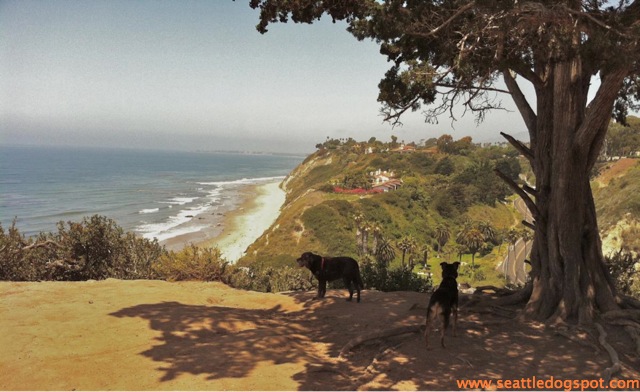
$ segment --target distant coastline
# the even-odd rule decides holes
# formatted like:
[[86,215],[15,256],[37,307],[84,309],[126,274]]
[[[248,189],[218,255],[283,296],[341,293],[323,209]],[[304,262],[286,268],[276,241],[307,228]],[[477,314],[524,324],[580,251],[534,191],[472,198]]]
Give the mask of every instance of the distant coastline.
[[277,156],[286,157],[305,158],[313,152],[305,153],[298,153],[276,152],[259,151],[239,150],[195,150],[194,153],[201,153],[205,154],[209,153],[222,154],[245,155],[260,155]]
[[302,157],[267,154],[254,155],[233,153],[198,153],[182,151],[167,151],[49,146],[14,146],[0,145],[0,222],[4,228],[8,228],[17,216],[17,230],[29,237],[44,232],[55,232],[57,222],[80,222],[83,218],[98,214],[112,219],[123,229],[149,239],[156,238],[163,243],[174,237],[173,242],[187,240],[199,243],[217,237],[226,225],[225,217],[255,195],[260,185],[280,182],[302,161]]

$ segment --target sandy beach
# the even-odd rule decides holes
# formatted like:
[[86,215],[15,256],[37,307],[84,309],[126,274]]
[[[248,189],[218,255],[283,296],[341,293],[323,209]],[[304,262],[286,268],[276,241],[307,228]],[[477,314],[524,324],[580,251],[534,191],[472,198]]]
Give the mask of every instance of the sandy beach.
[[218,247],[228,261],[235,262],[242,256],[247,248],[269,228],[277,218],[284,202],[286,194],[280,187],[280,181],[263,184],[248,185],[239,189],[224,206],[214,212],[209,212],[194,217],[194,221],[203,226],[201,230],[168,239],[161,242],[168,250],[179,250],[188,245],[193,244],[204,247]]

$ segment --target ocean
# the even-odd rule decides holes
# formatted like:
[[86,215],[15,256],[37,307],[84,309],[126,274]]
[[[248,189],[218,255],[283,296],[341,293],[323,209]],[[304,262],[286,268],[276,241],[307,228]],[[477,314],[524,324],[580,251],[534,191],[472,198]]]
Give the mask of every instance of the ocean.
[[42,232],[56,232],[58,221],[80,222],[84,217],[99,214],[111,218],[126,231],[132,231],[146,238],[156,238],[160,241],[203,229],[193,220],[198,214],[213,213],[234,203],[238,189],[247,185],[279,181],[292,171],[305,157],[261,154],[223,153],[38,146],[0,146],[0,223],[5,230],[17,219],[16,227],[25,235],[32,236]]

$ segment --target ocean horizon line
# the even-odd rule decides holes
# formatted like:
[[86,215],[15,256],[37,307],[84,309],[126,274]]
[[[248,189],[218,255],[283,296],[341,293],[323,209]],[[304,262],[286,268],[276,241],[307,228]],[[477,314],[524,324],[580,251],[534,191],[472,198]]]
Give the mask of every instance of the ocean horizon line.
[[273,151],[251,150],[244,150],[231,148],[227,149],[211,149],[189,148],[153,147],[143,147],[137,146],[133,147],[127,146],[91,145],[61,144],[27,143],[12,143],[0,142],[0,148],[42,148],[65,149],[90,149],[112,151],[114,150],[135,151],[189,153],[198,154],[223,154],[246,155],[260,155],[305,158],[314,151],[302,152],[287,152]]

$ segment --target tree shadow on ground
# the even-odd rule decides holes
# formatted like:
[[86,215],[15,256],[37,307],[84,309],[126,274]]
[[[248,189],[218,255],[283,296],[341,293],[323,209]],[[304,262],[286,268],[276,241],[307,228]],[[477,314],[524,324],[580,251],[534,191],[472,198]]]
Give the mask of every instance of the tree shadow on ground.
[[162,334],[157,338],[158,344],[140,354],[158,362],[168,364],[158,369],[164,372],[161,381],[173,380],[181,374],[206,375],[208,380],[227,377],[241,378],[246,377],[260,361],[270,361],[274,364],[303,362],[312,362],[317,359],[306,352],[305,345],[308,341],[305,328],[298,324],[286,322],[290,315],[282,311],[279,306],[268,309],[245,309],[183,304],[176,302],[164,302],[155,304],[146,304],[125,308],[110,315],[117,317],[139,317],[149,321],[150,328]]
[[[533,376],[563,378],[598,378],[610,364],[608,356],[602,350],[596,354],[592,348],[582,346],[552,332],[541,324],[522,323],[496,316],[474,313],[467,309],[461,310],[458,337],[446,336],[447,349],[440,348],[434,335],[432,350],[426,350],[421,333],[408,334],[367,342],[352,349],[344,359],[338,358],[341,349],[352,339],[373,331],[423,323],[427,295],[407,292],[399,293],[364,292],[362,303],[346,302],[343,291],[330,290],[325,299],[313,301],[311,292],[279,294],[293,298],[298,306],[293,312],[279,305],[265,309],[230,308],[218,306],[188,305],[177,302],[166,302],[133,306],[110,314],[116,317],[137,317],[147,320],[151,329],[159,332],[156,345],[140,354],[161,364],[162,381],[169,381],[185,374],[204,376],[209,380],[254,377],[253,371],[262,366],[289,364],[290,378],[300,390],[461,390],[455,380],[470,379],[519,379]],[[267,380],[256,381],[256,389],[279,389]],[[623,373],[620,378],[637,378],[637,374]]]
[[[351,364],[337,360],[338,355],[343,345],[351,339],[372,328],[381,328],[402,322],[407,318],[400,309],[407,307],[399,297],[387,297],[376,302],[364,303],[346,302],[338,291],[329,290],[327,299],[312,301],[312,293],[294,293],[286,294],[302,305],[298,311],[286,311],[280,305],[266,309],[248,309],[184,304],[177,302],[165,302],[132,306],[110,314],[115,317],[135,317],[148,321],[150,330],[158,331],[157,344],[139,354],[163,365],[157,369],[163,373],[160,381],[171,381],[184,374],[203,375],[209,380],[247,377],[263,362],[269,365],[286,364],[298,364],[305,370],[291,375],[301,390],[322,390],[355,389]],[[367,316],[374,308],[379,316],[372,318]],[[261,389],[270,389],[267,379]]]

